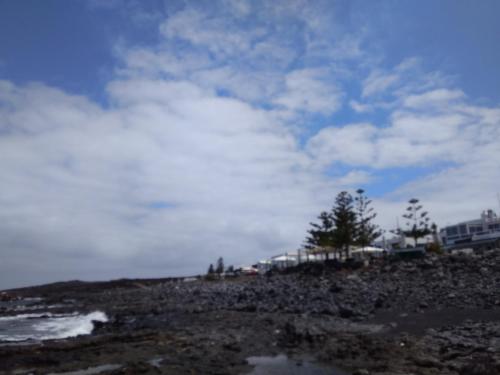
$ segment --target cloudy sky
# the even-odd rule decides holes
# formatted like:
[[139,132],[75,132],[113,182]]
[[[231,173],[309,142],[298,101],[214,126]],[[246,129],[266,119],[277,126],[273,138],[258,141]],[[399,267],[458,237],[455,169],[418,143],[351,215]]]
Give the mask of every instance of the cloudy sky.
[[484,208],[498,208],[497,194],[500,190],[500,30],[498,1],[291,1],[43,0],[0,1],[0,289],[59,280],[182,275],[201,273],[221,255],[228,264],[239,265],[300,247],[309,225],[322,210],[330,208],[337,192],[363,187],[374,200],[378,223],[385,229],[393,229],[409,198],[419,197],[439,226],[477,217]]

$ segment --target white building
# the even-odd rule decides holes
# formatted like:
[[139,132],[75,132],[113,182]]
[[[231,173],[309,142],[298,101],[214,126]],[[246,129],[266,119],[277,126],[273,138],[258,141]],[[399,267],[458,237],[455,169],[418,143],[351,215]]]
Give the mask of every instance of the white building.
[[500,243],[500,219],[492,209],[483,211],[479,219],[466,221],[453,225],[447,226],[440,231],[440,237],[443,244],[447,249],[465,247],[486,246]]
[[321,260],[327,259],[323,256],[318,254],[313,254],[308,250],[299,250],[295,253],[286,253],[274,256],[268,259],[261,260],[257,263],[257,267],[259,274],[264,274],[268,271],[274,268],[283,269],[296,266],[301,263],[323,261]]
[[[415,247],[415,241],[413,238],[407,237],[403,235],[395,235],[392,237],[387,239],[385,236],[380,240],[373,242],[374,246],[384,249],[389,252],[407,249]],[[431,236],[425,236],[422,238],[420,238],[417,244],[418,247],[423,247],[432,240]]]
[[257,265],[258,273],[260,274],[264,274],[270,270],[272,269],[272,264],[271,260],[267,259],[266,259],[258,262]]
[[271,261],[272,267],[275,267],[279,269],[282,269],[295,266],[298,264],[298,255],[296,254],[285,254],[277,256],[276,256],[270,259]]
[[353,258],[357,260],[363,260],[373,258],[378,258],[383,257],[385,253],[387,253],[388,252],[384,249],[380,247],[367,246],[367,247],[360,248],[362,247],[351,249],[350,253]]
[[396,235],[391,238],[386,238],[384,235],[383,238],[379,240],[374,242],[374,246],[379,247],[386,250],[387,251],[391,251],[395,249],[399,249],[406,248],[408,244],[408,240],[403,236],[399,235]]

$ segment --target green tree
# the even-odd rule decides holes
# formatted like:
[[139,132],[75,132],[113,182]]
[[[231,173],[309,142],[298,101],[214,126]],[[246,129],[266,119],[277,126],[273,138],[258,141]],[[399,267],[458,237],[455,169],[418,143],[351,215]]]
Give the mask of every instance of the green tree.
[[377,215],[374,210],[370,205],[373,202],[367,198],[363,189],[359,189],[356,191],[357,195],[354,199],[355,203],[355,210],[357,222],[356,225],[356,234],[355,243],[363,248],[371,244],[375,239],[381,235],[381,232],[378,226],[372,222]]
[[313,223],[309,223],[312,227],[308,232],[309,236],[305,239],[305,248],[310,249],[317,247],[324,247],[333,245],[333,221],[330,213],[323,212],[318,216],[319,224]]
[[414,239],[415,247],[417,247],[418,239],[426,236],[432,233],[431,229],[429,226],[430,219],[427,211],[422,211],[423,207],[416,198],[409,199],[409,205],[406,210],[407,212],[402,215],[407,221],[406,224],[407,229],[401,231],[406,237],[410,237]]
[[356,234],[356,214],[353,207],[353,198],[348,192],[342,191],[336,196],[335,205],[332,210],[332,220],[335,228],[333,232],[333,241],[340,250],[344,252],[346,258],[349,258],[349,251],[350,247],[354,242]]
[[207,272],[208,275],[213,275],[215,273],[213,264],[210,264],[210,265]]
[[219,275],[222,275],[220,274],[224,273],[224,264],[223,259],[224,258],[220,257],[219,258],[217,261],[216,268],[215,272]]
[[313,223],[309,223],[312,227],[308,232],[308,236],[305,241],[304,247],[307,249],[321,248],[324,249],[327,259],[328,259],[329,250],[335,247],[334,241],[333,237],[334,229],[333,219],[331,213],[323,212],[318,216],[319,224]]

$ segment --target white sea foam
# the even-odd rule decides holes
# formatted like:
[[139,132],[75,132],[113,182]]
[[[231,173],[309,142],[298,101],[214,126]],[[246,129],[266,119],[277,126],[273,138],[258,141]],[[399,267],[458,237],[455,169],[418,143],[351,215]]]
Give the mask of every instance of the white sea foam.
[[36,310],[48,309],[63,308],[69,306],[67,305],[62,304],[46,305],[36,304],[34,305],[20,305],[13,308],[7,309],[7,311],[22,312]]
[[39,318],[48,317],[52,317],[55,315],[51,313],[37,313],[35,314],[24,314],[8,316],[0,317],[0,322],[5,321],[14,321],[21,320]]
[[0,318],[0,341],[22,341],[31,339],[36,340],[63,339],[62,338],[74,337],[80,335],[90,334],[94,328],[93,321],[106,322],[108,319],[104,312],[97,311],[87,314],[80,314],[76,313],[70,314],[53,314],[49,313],[41,314],[25,314]]

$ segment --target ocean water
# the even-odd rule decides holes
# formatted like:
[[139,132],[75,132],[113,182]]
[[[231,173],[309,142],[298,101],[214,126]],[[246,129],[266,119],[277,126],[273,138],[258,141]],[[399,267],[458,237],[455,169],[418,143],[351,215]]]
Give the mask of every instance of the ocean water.
[[25,298],[23,299],[11,301],[0,301],[0,310],[13,311],[21,311],[28,310],[36,308],[38,303],[42,303],[40,302],[44,300],[41,298]]
[[86,314],[73,313],[69,314],[54,314],[50,313],[22,314],[0,317],[0,341],[7,342],[17,342],[29,340],[37,340],[35,341],[54,339],[60,339],[82,335],[90,334],[94,327],[93,321],[106,322],[108,319],[105,313],[98,311]]

